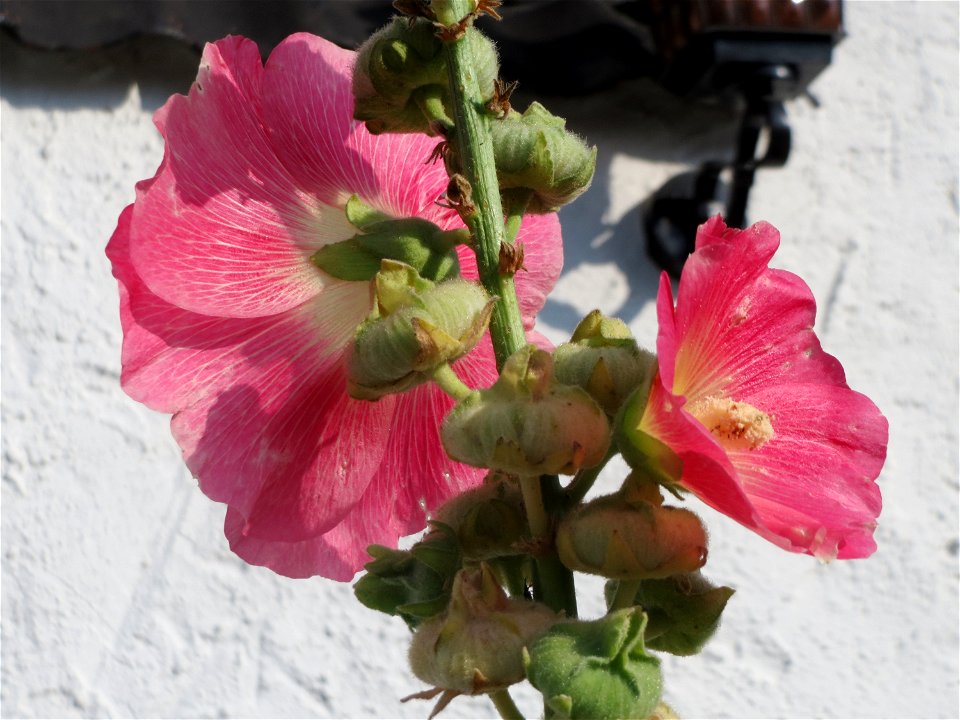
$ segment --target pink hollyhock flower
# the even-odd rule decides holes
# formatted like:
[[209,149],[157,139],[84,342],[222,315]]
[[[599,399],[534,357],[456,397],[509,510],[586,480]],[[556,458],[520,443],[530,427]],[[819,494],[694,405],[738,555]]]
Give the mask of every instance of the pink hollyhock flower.
[[[124,210],[107,250],[121,289],[123,387],[131,397],[172,416],[172,431],[204,493],[228,506],[224,528],[232,549],[245,560],[296,578],[317,574],[349,580],[365,561],[368,543],[390,544],[425,525],[425,511],[479,481],[482,472],[449,460],[442,450],[437,425],[453,402],[430,385],[370,404],[347,397],[344,355],[356,327],[370,311],[369,283],[337,281],[318,270],[308,259],[320,247],[355,235],[342,210],[351,193],[393,217],[421,216],[447,228],[460,224],[457,215],[434,204],[447,182],[442,167],[424,163],[437,141],[421,136],[372,136],[352,118],[351,74],[355,55],[309,34],[297,34],[280,43],[264,66],[254,42],[234,36],[206,46],[197,79],[187,96],[173,96],[153,118],[167,145],[156,176],[138,184],[136,202]],[[516,278],[528,327],[559,273],[562,253],[557,217],[526,217],[520,234],[530,271]],[[471,386],[487,385],[497,377],[488,339],[458,364],[458,372]],[[464,276],[476,277],[475,263],[469,251],[460,255]]]
[[766,266],[780,243],[778,230],[763,222],[743,231],[727,228],[718,215],[699,228],[694,252],[683,269],[675,308],[669,278],[663,274],[658,299],[659,332],[657,344],[659,367],[639,429],[662,442],[683,462],[673,466],[674,478],[710,505],[787,550],[815,555],[822,559],[867,557],[877,548],[872,536],[882,501],[875,481],[886,455],[887,423],[871,400],[848,388],[840,362],[822,350],[814,331],[815,301],[807,285],[798,276]]

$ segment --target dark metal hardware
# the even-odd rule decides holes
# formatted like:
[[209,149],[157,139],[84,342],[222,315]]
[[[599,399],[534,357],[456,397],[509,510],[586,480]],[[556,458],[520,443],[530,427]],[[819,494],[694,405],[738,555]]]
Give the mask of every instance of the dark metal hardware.
[[[655,32],[660,55],[669,59],[660,82],[677,94],[697,97],[733,94],[741,99],[743,113],[732,161],[708,161],[697,172],[689,172],[668,181],[647,204],[643,219],[649,255],[670,274],[678,276],[687,256],[693,251],[696,227],[719,211],[729,226],[742,227],[747,223],[748,198],[758,167],[783,167],[790,153],[791,137],[784,101],[808,93],[807,86],[830,63],[833,46],[842,38],[840,0],[700,0],[669,4],[651,1],[654,16],[648,19]],[[729,180],[725,188],[722,175],[729,168]]]

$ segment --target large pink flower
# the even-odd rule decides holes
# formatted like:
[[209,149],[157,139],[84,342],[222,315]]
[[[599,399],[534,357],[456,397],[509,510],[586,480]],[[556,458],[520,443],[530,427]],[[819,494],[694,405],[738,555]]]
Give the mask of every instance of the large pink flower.
[[887,422],[870,399],[848,388],[840,362],[823,351],[813,329],[816,303],[808,287],[798,276],[766,266],[780,243],[778,230],[762,222],[742,231],[727,228],[718,216],[699,228],[695,252],[685,263],[675,307],[669,279],[664,274],[658,298],[659,332],[657,345],[659,370],[639,429],[668,446],[683,463],[675,471],[681,484],[715,508],[788,550],[812,554],[823,559],[867,557],[877,548],[872,535],[882,505],[876,482],[886,454]]
[[[351,400],[346,393],[344,354],[355,329],[371,309],[368,283],[334,280],[308,261],[318,247],[353,236],[342,209],[351,194],[394,217],[421,216],[447,228],[460,223],[455,214],[434,204],[447,183],[442,167],[425,163],[437,141],[421,136],[372,136],[352,118],[351,72],[355,54],[305,33],[281,42],[264,66],[254,42],[233,36],[208,46],[189,96],[173,96],[154,118],[167,144],[156,177],[138,184],[136,202],[124,210],[107,250],[120,286],[123,331],[123,387],[132,397],[157,410],[173,414],[172,429],[188,465],[209,498],[228,504],[225,528],[232,549],[244,559],[296,578],[317,574],[345,581],[367,560],[365,549],[369,543],[390,544],[425,525],[425,511],[479,480],[480,471],[450,461],[442,451],[437,426],[452,402],[430,385],[373,403]],[[559,227],[556,216],[526,217],[520,234],[530,271],[516,277],[523,312],[529,327],[562,263]],[[463,379],[474,386],[490,384],[496,375],[488,339],[457,365]],[[474,259],[468,251],[460,254],[464,276],[476,277]]]

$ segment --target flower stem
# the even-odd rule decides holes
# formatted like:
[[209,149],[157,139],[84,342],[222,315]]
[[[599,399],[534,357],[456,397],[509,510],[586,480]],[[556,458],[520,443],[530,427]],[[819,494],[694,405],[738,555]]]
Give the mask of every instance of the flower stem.
[[[505,241],[503,209],[496,172],[488,118],[474,71],[473,58],[463,37],[446,43],[445,52],[456,126],[452,139],[456,145],[464,176],[470,184],[472,202],[476,210],[465,219],[473,235],[480,281],[490,295],[498,297],[490,322],[491,336],[499,368],[511,354],[525,345],[526,337],[512,276],[500,275],[499,268],[501,243]],[[472,12],[474,3],[469,0],[450,0],[440,21],[446,24],[454,24]]]
[[539,476],[520,477],[520,483],[524,505],[526,511],[531,532],[534,538],[542,538],[550,533],[550,521],[544,506],[541,485]]
[[[456,128],[449,140],[455,144],[463,174],[470,186],[470,199],[473,211],[464,213],[464,218],[473,236],[480,281],[490,295],[498,297],[490,322],[490,332],[498,368],[502,369],[507,358],[526,344],[526,336],[512,275],[500,271],[501,244],[507,241],[502,201],[496,171],[490,128],[490,118],[486,111],[474,70],[474,61],[465,40],[463,36],[445,42],[445,54]],[[535,558],[544,602],[575,617],[576,607],[572,573],[561,564],[554,549],[550,547]],[[544,506],[539,478],[528,478],[520,482],[533,536],[552,546],[551,522]],[[476,9],[474,0],[450,0],[437,6],[437,20],[448,27],[455,26]],[[511,233],[519,230],[519,217],[511,222]]]
[[518,197],[509,207],[505,209],[506,217],[505,225],[506,231],[505,241],[514,243],[520,229],[524,215],[525,210],[533,194],[529,191],[522,197]]
[[538,579],[537,598],[558,612],[562,611],[569,617],[573,618],[577,617],[577,606],[572,573],[560,561],[552,544],[552,522],[544,507],[542,483],[546,477],[531,476],[520,478],[520,485],[532,537],[545,545],[534,556]]
[[620,580],[618,584],[616,592],[610,607],[610,612],[631,607],[635,604],[635,599],[641,584],[641,580]]
[[490,698],[497,710],[500,716],[504,720],[526,720],[520,711],[507,689],[502,689],[488,694]]
[[611,445],[611,449],[599,464],[591,468],[580,470],[564,490],[564,499],[567,507],[571,507],[580,503],[584,498],[595,482],[602,470],[612,457],[617,454],[617,449],[615,445]]
[[454,399],[458,401],[462,400],[473,392],[456,374],[452,369],[449,364],[443,364],[434,369],[433,374],[433,378],[442,391]]

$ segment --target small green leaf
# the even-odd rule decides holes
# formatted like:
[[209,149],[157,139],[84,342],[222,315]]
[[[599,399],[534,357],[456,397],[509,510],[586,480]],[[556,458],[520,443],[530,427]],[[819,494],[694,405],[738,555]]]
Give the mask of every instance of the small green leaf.
[[408,552],[374,545],[368,548],[368,552],[374,559],[365,566],[366,574],[354,585],[354,592],[359,601],[367,607],[391,615],[400,616],[412,630],[426,619],[444,610],[448,604],[454,576],[461,564],[456,539],[441,531],[432,531]]

